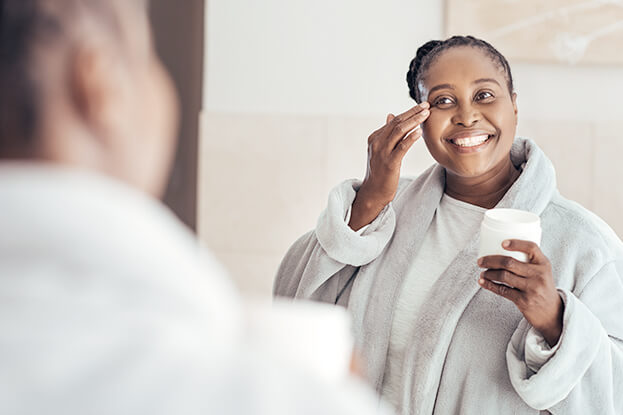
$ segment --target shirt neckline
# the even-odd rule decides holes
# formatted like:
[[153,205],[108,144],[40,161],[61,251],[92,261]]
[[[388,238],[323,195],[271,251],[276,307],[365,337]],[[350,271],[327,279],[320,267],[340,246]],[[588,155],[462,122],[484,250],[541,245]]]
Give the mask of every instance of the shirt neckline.
[[445,201],[453,205],[461,208],[470,210],[482,213],[486,212],[488,209],[472,204],[456,199],[450,196],[446,193],[444,192],[442,199],[445,199]]

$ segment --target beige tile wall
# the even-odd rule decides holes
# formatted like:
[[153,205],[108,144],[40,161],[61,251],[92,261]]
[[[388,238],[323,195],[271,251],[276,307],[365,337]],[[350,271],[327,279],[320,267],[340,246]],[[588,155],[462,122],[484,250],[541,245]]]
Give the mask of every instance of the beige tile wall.
[[621,158],[623,154],[623,135],[619,122],[597,124],[593,126],[593,138],[594,142],[593,159],[593,210],[609,224],[613,227],[620,237],[623,237],[623,162]]
[[552,162],[556,170],[558,187],[562,195],[578,202],[588,209],[594,209],[594,178],[593,169],[595,153],[595,138],[593,134],[594,127],[590,122],[576,121],[565,121],[521,120],[518,129],[517,134],[534,139]]
[[[202,240],[226,267],[243,292],[250,294],[269,295],[273,278],[282,257],[294,240],[313,228],[331,187],[346,178],[362,177],[365,172],[367,136],[384,122],[383,117],[327,116],[312,116],[209,113],[204,117],[203,137],[200,148],[199,209],[199,233]],[[559,187],[562,194],[594,211],[608,222],[619,234],[623,236],[623,191],[620,178],[623,167],[617,156],[623,153],[623,144],[617,123],[595,123],[579,121],[521,120],[517,133],[534,138],[552,160],[557,170]],[[421,139],[409,153],[403,164],[403,175],[417,175],[433,162]]]

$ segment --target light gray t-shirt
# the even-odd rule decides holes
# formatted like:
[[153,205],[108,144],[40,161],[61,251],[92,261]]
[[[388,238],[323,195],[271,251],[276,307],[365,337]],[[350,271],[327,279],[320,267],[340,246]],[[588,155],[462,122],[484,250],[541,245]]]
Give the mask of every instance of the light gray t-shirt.
[[[404,281],[395,309],[392,324],[389,347],[382,392],[383,398],[397,408],[401,408],[402,372],[405,349],[411,339],[418,311],[434,283],[479,228],[486,209],[475,205],[460,201],[444,194],[423,242]],[[478,284],[475,276],[474,284]]]

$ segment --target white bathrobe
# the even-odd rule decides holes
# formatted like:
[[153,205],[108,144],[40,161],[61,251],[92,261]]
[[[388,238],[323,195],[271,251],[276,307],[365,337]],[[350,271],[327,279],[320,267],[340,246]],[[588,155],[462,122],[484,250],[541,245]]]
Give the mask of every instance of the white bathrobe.
[[293,364],[287,365],[279,359],[279,349],[272,354],[260,345],[277,344],[269,339],[248,338],[239,299],[218,265],[206,254],[201,254],[193,237],[167,209],[156,201],[116,181],[95,174],[54,166],[1,162],[0,167],[0,413],[8,415],[33,414],[223,414],[375,414],[375,395],[354,381],[332,386]]
[[[477,280],[481,271],[476,262],[480,234],[475,234],[434,285],[420,310],[404,364],[403,413],[409,414],[535,414],[542,410],[557,414],[623,414],[623,245],[613,231],[596,216],[558,194],[553,165],[533,141],[517,138],[512,148],[510,157],[516,166],[524,164],[522,173],[497,206],[532,211],[541,217],[543,232],[541,248],[552,264],[554,278],[565,303],[562,334],[559,348],[552,358],[535,373],[526,366],[524,351],[525,339],[530,327],[513,303],[479,287]],[[322,213],[315,230],[302,236],[291,248],[282,262],[275,281],[274,291],[277,296],[305,298],[347,306],[352,313],[357,344],[362,351],[372,384],[381,391],[393,312],[402,281],[418,249],[444,192],[445,170],[435,164],[416,179],[402,179],[396,197],[360,236],[343,221],[361,182],[354,180],[343,183],[331,192],[327,209]]]

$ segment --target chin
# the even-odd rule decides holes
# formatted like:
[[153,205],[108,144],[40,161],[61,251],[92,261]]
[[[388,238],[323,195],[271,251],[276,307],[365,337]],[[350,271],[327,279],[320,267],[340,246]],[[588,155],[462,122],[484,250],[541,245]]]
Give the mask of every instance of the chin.
[[444,166],[446,170],[452,173],[453,175],[465,178],[474,178],[479,177],[485,174],[491,170],[492,166],[485,166],[481,165],[479,166],[463,166],[459,167],[455,166]]

